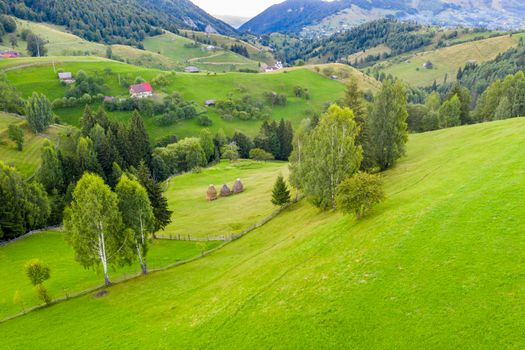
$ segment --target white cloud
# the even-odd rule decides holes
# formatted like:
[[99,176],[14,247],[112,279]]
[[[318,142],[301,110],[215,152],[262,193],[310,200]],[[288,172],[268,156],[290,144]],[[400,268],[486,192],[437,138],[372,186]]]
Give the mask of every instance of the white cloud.
[[191,0],[197,5],[212,15],[229,15],[243,17],[254,17],[270,6],[277,3],[283,2],[285,0]]

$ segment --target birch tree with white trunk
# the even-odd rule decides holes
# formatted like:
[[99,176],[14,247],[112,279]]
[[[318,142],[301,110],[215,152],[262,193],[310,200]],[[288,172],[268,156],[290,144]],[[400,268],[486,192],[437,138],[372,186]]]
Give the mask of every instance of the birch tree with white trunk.
[[140,264],[143,275],[147,273],[147,262],[146,257],[147,255],[150,237],[154,230],[154,216],[152,207],[146,190],[138,181],[130,179],[127,175],[123,175],[120,180],[115,189],[119,202],[119,209],[121,213],[124,225],[133,232],[136,251]]
[[306,196],[311,200],[313,204],[323,209],[336,208],[335,198],[338,185],[344,180],[358,171],[362,160],[362,148],[356,144],[356,139],[359,134],[359,128],[355,122],[353,112],[347,108],[343,108],[333,105],[321,119],[319,124],[307,137],[303,146],[299,180]]
[[118,198],[97,174],[85,173],[77,184],[73,194],[73,200],[65,212],[64,221],[68,241],[75,251],[75,259],[86,268],[94,268],[102,265],[106,287],[110,284],[109,275],[109,266],[131,264],[134,257],[132,248],[133,238],[131,231],[124,228],[118,206]]

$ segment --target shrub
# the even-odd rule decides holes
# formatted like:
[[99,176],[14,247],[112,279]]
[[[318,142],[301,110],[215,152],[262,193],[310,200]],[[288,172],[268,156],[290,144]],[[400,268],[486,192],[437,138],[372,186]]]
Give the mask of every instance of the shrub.
[[213,124],[213,123],[211,119],[205,115],[203,115],[199,117],[197,121],[200,126],[205,126],[203,127],[210,126]]
[[37,286],[37,285],[41,284],[50,278],[50,271],[49,267],[39,260],[35,259],[28,262],[25,267],[26,273],[29,279],[33,286]]
[[250,159],[252,159],[258,161],[267,161],[274,160],[274,156],[268,152],[262,149],[258,148],[253,148],[255,149],[250,150],[249,155]]
[[338,186],[336,197],[337,208],[346,214],[355,214],[358,219],[362,218],[371,208],[383,201],[385,197],[380,176],[361,172],[360,172],[344,181]]

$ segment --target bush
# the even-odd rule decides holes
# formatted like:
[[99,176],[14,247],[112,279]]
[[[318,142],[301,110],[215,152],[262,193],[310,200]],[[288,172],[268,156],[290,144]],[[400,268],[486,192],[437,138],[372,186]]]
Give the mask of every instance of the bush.
[[35,259],[28,262],[25,267],[26,273],[32,285],[35,286],[41,284],[50,278],[50,268],[38,259]]
[[262,149],[258,148],[253,148],[255,149],[250,150],[249,155],[250,159],[252,159],[258,161],[267,161],[274,160],[274,156],[268,152]]
[[355,214],[358,219],[362,218],[371,208],[383,201],[385,197],[380,176],[361,172],[342,182],[338,187],[336,197],[337,208],[346,214]]
[[205,115],[203,115],[198,118],[198,123],[199,125],[204,127],[209,126],[211,126],[213,123],[211,119]]

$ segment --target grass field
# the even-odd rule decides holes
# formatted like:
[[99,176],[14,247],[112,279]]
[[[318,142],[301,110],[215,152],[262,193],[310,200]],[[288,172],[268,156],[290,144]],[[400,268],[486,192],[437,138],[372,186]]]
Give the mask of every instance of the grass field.
[[[239,161],[233,163],[225,162],[196,174],[190,173],[171,179],[167,190],[165,194],[169,201],[169,206],[174,211],[172,224],[168,226],[164,232],[158,233],[164,235],[189,235],[197,237],[217,237],[237,234],[271,214],[276,208],[271,202],[271,194],[274,182],[279,174],[288,175],[288,165],[280,162],[265,162]],[[218,192],[225,182],[231,189],[237,177],[241,179],[245,187],[245,192],[234,196],[226,197],[209,203],[206,199],[206,192],[209,185],[214,184]]]
[[[197,47],[192,47],[196,42],[188,38],[171,33],[166,33],[160,36],[148,37],[144,42],[144,47],[149,51],[168,57],[174,61],[178,62],[182,68],[189,65],[196,66],[203,70],[214,72],[223,72],[236,71],[240,69],[248,69],[259,70],[258,61],[247,58],[229,51],[224,51],[221,47],[217,47],[217,50],[209,51],[206,50],[207,45],[197,43]],[[226,45],[227,49],[231,46]],[[201,34],[194,34],[198,36]]]
[[[86,289],[102,285],[104,280],[102,271],[85,269],[74,260],[74,252],[65,242],[64,231],[51,231],[37,234],[0,248],[0,262],[5,268],[0,269],[0,278],[2,282],[0,286],[0,319],[19,312],[24,308],[35,306],[40,304],[30,283],[24,271],[25,264],[32,259],[40,259],[51,267],[51,279],[46,284],[52,297],[56,298],[77,293]],[[150,268],[158,268],[199,255],[201,249],[197,243],[185,241],[162,241],[154,241],[149,254],[148,263]],[[115,281],[140,272],[140,267],[136,264],[132,266],[117,269],[110,272],[110,277]],[[13,297],[16,290],[21,294],[24,305],[13,305]],[[207,250],[216,246],[220,242],[205,242],[203,248]]]
[[[41,158],[41,148],[46,140],[56,141],[59,131],[64,127],[53,125],[44,132],[40,134],[34,134],[27,126],[24,120],[20,118],[0,113],[0,160],[6,164],[16,167],[24,176],[29,176],[33,175],[40,165]],[[23,151],[18,151],[16,144],[8,139],[7,129],[9,124],[23,125],[24,135],[24,144]]]
[[[180,92],[185,99],[194,101],[201,107],[207,99],[221,100],[232,94],[237,97],[247,93],[260,99],[265,92],[273,91],[288,95],[288,105],[274,108],[272,114],[275,119],[283,118],[292,121],[296,127],[309,111],[322,112],[326,104],[334,101],[343,96],[345,87],[341,82],[333,81],[315,72],[303,69],[285,73],[265,74],[232,73],[224,74],[191,74],[177,73],[172,79],[169,85],[160,89],[166,93]],[[7,77],[18,89],[24,97],[31,95],[33,91],[44,93],[52,100],[64,96],[66,88],[60,85],[55,71],[59,69],[75,73],[82,69],[89,74],[102,73],[107,68],[112,69],[112,74],[105,77],[107,87],[105,94],[115,96],[128,96],[127,89],[119,86],[119,77],[128,76],[133,80],[138,76],[150,81],[163,72],[153,69],[148,69],[103,59],[65,58],[56,58],[27,59],[0,61],[0,69],[12,69],[7,71]],[[146,119],[145,123],[154,141],[167,135],[175,134],[179,137],[197,135],[201,128],[195,120],[184,121],[168,127],[156,127],[152,119]],[[214,132],[221,128],[231,135],[236,129],[253,136],[258,133],[261,121],[224,121],[212,107],[206,112],[214,124],[210,127]],[[64,122],[78,126],[84,107],[55,110]],[[294,97],[293,90],[296,85],[309,88],[311,96],[310,101]],[[115,113],[110,116],[123,122],[131,117],[131,113]],[[359,72],[359,76],[366,78]],[[26,65],[38,64],[33,66]]]
[[[375,67],[386,73],[400,78],[410,84],[416,86],[430,86],[435,79],[438,84],[442,83],[447,75],[447,81],[455,81],[458,69],[465,66],[471,60],[480,63],[494,59],[499,54],[504,52],[513,47],[517,46],[519,35],[513,36],[504,35],[497,37],[474,41],[434,50],[396,57],[392,60],[378,63]],[[431,69],[427,69],[422,66],[428,61],[432,61],[434,67]]]
[[525,193],[524,119],[513,119],[410,136],[407,157],[384,176],[387,200],[362,221],[332,213],[322,213],[303,202],[291,208],[272,222],[206,258],[190,264],[110,288],[105,298],[88,296],[65,302],[0,325],[0,336],[6,349],[50,348],[100,349],[119,348],[366,348],[485,349],[520,348],[525,347],[525,275],[522,270],[525,259],[525,208],[521,203]]

